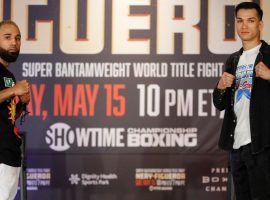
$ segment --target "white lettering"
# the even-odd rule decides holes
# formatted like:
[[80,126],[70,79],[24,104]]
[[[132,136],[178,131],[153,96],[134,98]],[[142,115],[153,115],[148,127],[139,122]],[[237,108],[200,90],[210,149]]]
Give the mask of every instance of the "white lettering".
[[105,0],[87,0],[87,35],[85,39],[78,39],[77,36],[78,4],[78,0],[61,0],[60,3],[60,47],[63,52],[69,54],[95,54],[99,53],[103,50],[104,46],[104,34],[105,28],[104,30],[105,22]]
[[150,30],[150,14],[138,15],[134,15],[130,13],[130,6],[135,5],[150,5],[150,0],[115,0],[111,2],[113,2],[112,29],[112,54],[150,54],[150,39],[145,38],[135,39],[130,38],[130,30]]
[[[200,20],[200,0],[173,0],[169,1],[159,0],[157,6],[157,54],[174,54],[175,52],[174,42],[175,38],[175,33],[182,33],[183,37],[182,47],[183,51],[183,54],[200,54],[200,31],[198,27],[196,27]],[[175,17],[175,6],[183,6],[183,16],[179,18],[180,17]]]
[[25,54],[29,53],[36,54],[51,54],[53,51],[52,39],[53,31],[53,22],[48,20],[49,21],[40,21],[36,20],[35,27],[35,31],[36,35],[35,38],[29,38],[28,31],[28,20],[29,6],[32,5],[46,5],[48,4],[48,0],[13,0],[12,3],[12,16],[11,18],[17,23],[20,28],[20,31],[22,36],[22,40],[21,53],[25,53]]

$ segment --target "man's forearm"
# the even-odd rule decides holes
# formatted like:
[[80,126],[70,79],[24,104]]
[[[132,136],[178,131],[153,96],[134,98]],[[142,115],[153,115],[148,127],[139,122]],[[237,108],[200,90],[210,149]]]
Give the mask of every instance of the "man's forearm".
[[213,94],[213,102],[216,108],[221,111],[222,110],[224,110],[226,106],[226,90],[221,90],[217,88],[215,88]]

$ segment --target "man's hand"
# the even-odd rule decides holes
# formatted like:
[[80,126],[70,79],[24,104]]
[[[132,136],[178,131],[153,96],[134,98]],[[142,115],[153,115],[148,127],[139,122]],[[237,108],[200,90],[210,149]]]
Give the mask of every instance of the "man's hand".
[[257,77],[259,77],[265,80],[270,80],[270,70],[263,62],[259,62],[255,67],[256,78]]
[[225,90],[227,87],[231,87],[235,78],[235,76],[232,76],[234,75],[227,73],[229,72],[224,72],[221,77],[218,83],[217,88],[221,90]]
[[25,94],[29,93],[30,89],[29,83],[25,80],[21,80],[23,81],[18,81],[12,88],[14,92],[14,95],[17,96],[25,95]]
[[28,104],[30,101],[30,93],[29,92],[23,95],[19,96],[20,101],[25,104]]

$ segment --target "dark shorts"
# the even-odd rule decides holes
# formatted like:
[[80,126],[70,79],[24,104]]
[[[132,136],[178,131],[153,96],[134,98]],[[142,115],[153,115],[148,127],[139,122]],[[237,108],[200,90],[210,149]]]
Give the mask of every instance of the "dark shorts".
[[244,146],[239,149],[232,151],[230,157],[230,162],[234,185],[236,197],[237,200],[270,200],[270,148],[265,149],[264,151],[257,154],[251,154],[251,145],[249,144]]

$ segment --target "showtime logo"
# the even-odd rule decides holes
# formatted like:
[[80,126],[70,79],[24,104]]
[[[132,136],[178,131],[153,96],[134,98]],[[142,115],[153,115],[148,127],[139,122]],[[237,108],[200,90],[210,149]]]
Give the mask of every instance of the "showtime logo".
[[187,147],[193,147],[197,146],[197,128],[179,128],[173,129],[147,128],[139,129],[129,128],[126,132],[126,129],[122,127],[113,127],[109,128],[99,127],[72,127],[65,123],[58,122],[50,126],[46,132],[45,140],[51,149],[57,151],[66,151],[72,147],[79,148],[105,148],[110,147],[125,148],[125,147],[134,149],[134,147],[141,148],[155,148],[158,150],[161,148],[165,148],[172,147],[170,148],[180,147],[178,148]]
[[71,148],[71,146],[86,148],[91,147],[125,147],[124,140],[124,136],[125,128],[92,128],[80,127],[72,128],[68,124],[59,122],[61,123],[56,123],[50,126],[46,133],[45,141],[49,146],[52,150],[59,151],[65,151]]
[[75,134],[74,132],[68,124],[62,123],[57,123],[50,126],[46,133],[47,135],[45,138],[46,143],[48,144],[50,148],[56,151],[65,151],[69,149],[72,143],[74,143],[75,139]]

